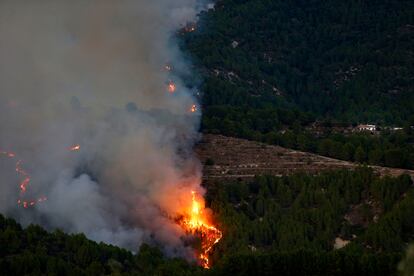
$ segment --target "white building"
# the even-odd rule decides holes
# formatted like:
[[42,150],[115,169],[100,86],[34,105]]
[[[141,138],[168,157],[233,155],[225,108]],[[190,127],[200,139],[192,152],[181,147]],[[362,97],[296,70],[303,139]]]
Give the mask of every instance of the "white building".
[[376,125],[366,124],[361,124],[359,125],[358,125],[356,129],[359,131],[368,131],[372,132],[376,131]]

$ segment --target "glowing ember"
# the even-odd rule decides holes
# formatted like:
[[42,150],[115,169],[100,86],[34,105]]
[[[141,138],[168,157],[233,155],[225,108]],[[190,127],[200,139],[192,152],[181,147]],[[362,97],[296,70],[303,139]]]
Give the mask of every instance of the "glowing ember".
[[[37,203],[43,202],[47,200],[48,199],[44,196],[41,197],[36,200],[32,199],[33,200],[24,200],[22,199],[24,196],[26,192],[31,180],[30,176],[22,167],[22,160],[18,160],[15,166],[15,170],[19,176],[23,177],[23,180],[19,183],[20,193],[20,198],[17,202],[18,205],[22,205],[25,208],[29,208],[27,207],[33,206]],[[16,154],[12,152],[2,151],[0,151],[0,155],[4,155],[9,158],[15,158]]]
[[21,182],[20,187],[21,193],[25,193],[27,188],[26,188],[28,185],[30,181],[30,178],[27,177]]
[[[31,179],[30,175],[23,169],[22,164],[22,160],[18,160],[15,166],[15,170],[19,176],[23,179],[19,184],[20,194],[20,198],[17,202],[18,205],[22,205],[25,209],[26,208],[36,205],[36,203],[40,203],[46,201],[47,201],[47,197],[43,196],[37,199],[27,200],[22,200],[25,195],[27,191],[27,189],[30,183]],[[12,152],[4,151],[0,151],[0,154],[12,159],[16,158],[16,154]],[[81,145],[77,144],[69,148],[70,151],[78,151],[80,150],[80,146]]]
[[203,213],[204,209],[204,202],[197,200],[195,191],[191,191],[192,199],[192,205],[189,210],[187,214],[186,213],[179,223],[187,233],[193,234],[201,238],[201,251],[198,257],[201,265],[205,268],[210,268],[209,259],[209,255],[215,244],[219,242],[222,237],[222,232],[213,225],[208,222],[207,216]]
[[190,24],[186,24],[188,25],[184,27],[184,32],[194,32],[196,29],[196,25],[193,23],[188,23]]
[[195,113],[197,111],[197,107],[194,103],[191,107],[190,111],[193,113]]
[[171,80],[168,84],[168,92],[172,94],[173,93],[176,91],[176,86]]
[[78,144],[74,145],[68,149],[71,151],[79,151],[80,149],[80,145]]

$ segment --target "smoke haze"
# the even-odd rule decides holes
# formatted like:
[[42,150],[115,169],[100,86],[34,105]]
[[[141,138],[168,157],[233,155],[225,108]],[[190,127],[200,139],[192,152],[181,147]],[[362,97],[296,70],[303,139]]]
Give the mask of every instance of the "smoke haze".
[[[24,224],[39,223],[49,229],[60,228],[71,233],[84,232],[89,238],[122,246],[136,251],[142,242],[158,243],[170,255],[191,256],[191,252],[182,240],[183,232],[169,217],[179,213],[183,202],[190,200],[188,192],[192,189],[202,194],[199,163],[192,155],[191,148],[196,139],[200,114],[188,112],[196,100],[177,75],[162,69],[167,61],[181,74],[188,74],[188,67],[172,39],[173,33],[188,22],[195,21],[197,13],[205,7],[195,0],[138,0],[108,1],[104,0],[74,1],[15,1],[1,0],[0,8],[0,149],[14,151],[32,177],[24,198],[47,197],[47,201],[26,210],[16,203],[19,198],[19,179],[14,171],[13,162],[5,157],[0,159],[0,212],[15,218]],[[173,78],[177,88],[173,96],[166,91],[167,82]],[[72,152],[68,150],[74,144],[82,145],[80,151]]]

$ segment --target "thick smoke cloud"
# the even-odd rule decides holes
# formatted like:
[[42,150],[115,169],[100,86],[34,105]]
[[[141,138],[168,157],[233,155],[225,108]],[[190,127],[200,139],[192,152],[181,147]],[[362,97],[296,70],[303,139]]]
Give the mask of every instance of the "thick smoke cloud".
[[[196,100],[177,75],[162,69],[166,62],[171,62],[180,74],[188,74],[188,67],[172,39],[172,34],[183,25],[196,19],[197,13],[204,7],[196,0],[133,0],[113,1],[106,0],[72,1],[14,1],[2,0],[0,7],[0,149],[14,151],[24,161],[23,166],[31,175],[30,185],[23,196],[28,199],[46,195],[49,200],[26,210],[16,204],[19,197],[19,180],[14,171],[13,162],[5,158],[0,159],[0,212],[14,217],[24,224],[39,223],[50,229],[59,228],[69,232],[83,232],[92,239],[111,243],[136,250],[143,241],[160,244],[169,255],[191,255],[182,240],[182,231],[171,219],[190,199],[188,194],[192,189],[201,193],[199,164],[191,154],[191,146],[197,138],[199,114],[190,114],[189,109]],[[177,92],[172,95],[166,92],[166,84],[171,78],[176,82]],[[73,153],[67,149],[73,144],[81,144],[81,150]]]

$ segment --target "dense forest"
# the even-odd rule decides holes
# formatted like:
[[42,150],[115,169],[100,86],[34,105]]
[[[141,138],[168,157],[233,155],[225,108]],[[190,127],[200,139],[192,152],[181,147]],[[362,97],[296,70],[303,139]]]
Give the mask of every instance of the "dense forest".
[[[216,3],[215,9],[202,14],[198,30],[183,36],[183,46],[195,61],[195,67],[204,78],[201,88],[203,109],[202,128],[204,132],[217,133],[266,142],[313,152],[345,160],[395,167],[413,168],[414,152],[412,132],[414,124],[414,28],[414,1],[339,1],[335,0],[323,1],[223,0]],[[345,135],[316,135],[311,131],[302,131],[316,121],[327,124],[346,125],[369,123],[379,126],[397,126],[406,129],[406,137],[381,132],[380,138],[367,134],[349,138]],[[331,143],[341,145],[337,153],[329,149]]]
[[[396,275],[398,264],[404,269],[403,257],[408,241],[412,241],[414,236],[414,191],[410,177],[405,175],[395,178],[380,178],[367,168],[361,168],[354,171],[333,171],[314,176],[303,174],[281,177],[259,176],[250,182],[233,181],[214,184],[208,189],[207,202],[217,215],[217,221],[225,236],[216,247],[212,256],[214,267],[210,270],[205,270],[184,260],[166,258],[159,249],[143,244],[136,255],[117,247],[89,241],[82,233],[69,235],[57,230],[50,234],[38,226],[31,225],[24,229],[13,220],[0,216],[0,275],[37,275],[41,274],[60,275],[249,275],[253,273],[263,275],[294,275],[298,273],[306,275]],[[347,242],[343,248],[334,249],[335,238],[340,238]]]
[[266,107],[295,107],[305,112],[309,112],[318,117],[332,117],[342,121],[355,122],[368,121],[378,123],[399,124],[410,119],[414,112],[413,99],[414,58],[412,50],[414,46],[414,2],[407,0],[391,1],[387,0],[375,1],[345,1],[331,0],[325,1],[237,0],[223,0],[216,3],[215,10],[205,13],[201,18],[201,30],[187,36],[186,45],[196,59],[209,73],[205,83],[203,103],[207,106],[226,105],[230,106],[262,109]]
[[201,268],[190,266],[184,259],[166,259],[159,249],[143,244],[138,254],[134,255],[129,251],[113,246],[88,240],[83,234],[68,235],[59,230],[49,233],[39,226],[31,225],[24,229],[12,219],[6,219],[0,215],[0,275],[122,275],[192,275]]
[[220,255],[246,251],[284,251],[304,248],[317,251],[331,251],[336,237],[351,241],[348,246],[354,249],[370,248],[371,252],[400,252],[414,236],[414,226],[412,218],[414,214],[414,192],[411,179],[407,174],[396,178],[374,176],[371,169],[362,167],[353,172],[346,170],[327,172],[314,176],[303,174],[282,177],[266,176],[259,176],[249,183],[237,181],[225,183],[221,182],[209,188],[207,198],[223,226],[226,234],[216,252]]

